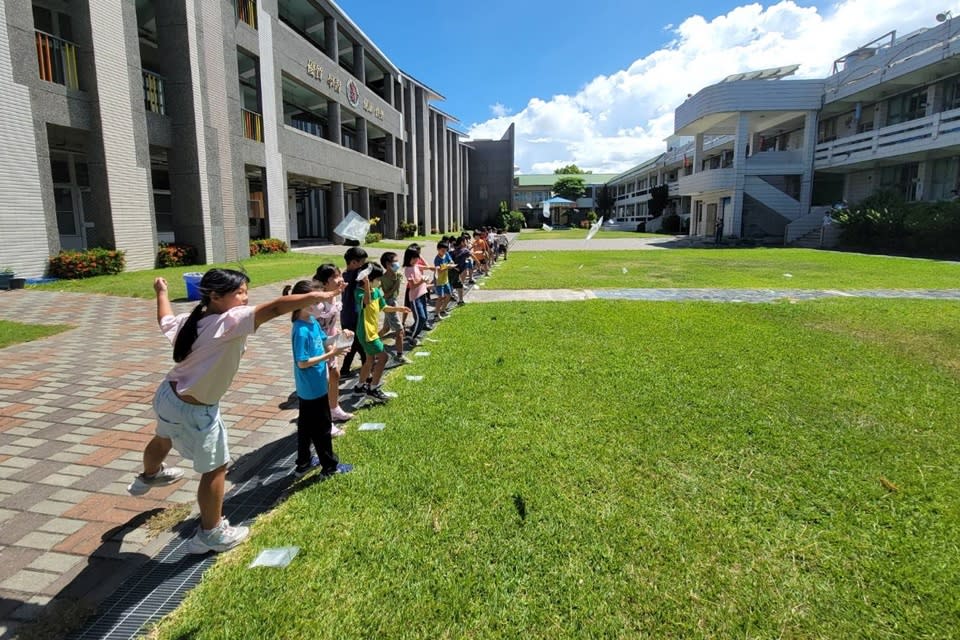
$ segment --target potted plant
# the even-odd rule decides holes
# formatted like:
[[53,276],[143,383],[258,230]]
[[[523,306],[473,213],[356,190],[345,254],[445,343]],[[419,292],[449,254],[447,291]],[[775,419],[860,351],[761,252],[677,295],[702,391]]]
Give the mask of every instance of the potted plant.
[[15,273],[13,269],[9,267],[0,267],[0,289],[7,289],[11,288],[11,281],[14,277]]

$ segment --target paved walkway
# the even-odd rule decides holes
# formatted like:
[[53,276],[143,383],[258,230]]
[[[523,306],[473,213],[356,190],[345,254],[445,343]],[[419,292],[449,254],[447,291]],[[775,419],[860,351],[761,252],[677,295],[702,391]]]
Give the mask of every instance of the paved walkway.
[[537,251],[615,251],[638,250],[660,250],[690,245],[689,239],[685,236],[669,237],[604,238],[602,233],[589,240],[552,239],[542,239],[532,240],[518,239],[510,245],[510,252]]
[[[125,488],[141,464],[141,450],[153,433],[152,393],[171,364],[171,348],[156,326],[154,301],[81,294],[64,294],[30,289],[0,292],[0,318],[30,323],[74,325],[75,329],[38,341],[3,348],[0,364],[0,638],[9,637],[17,624],[35,618],[53,598],[101,600],[173,537],[170,533],[151,540],[142,525],[148,516],[169,505],[193,505],[199,475],[189,470],[187,480],[134,499]],[[266,323],[250,341],[236,380],[221,404],[230,424],[230,447],[235,460],[291,432],[295,411],[281,408],[291,391],[288,322]],[[255,304],[276,296],[277,284],[252,290],[251,302]],[[177,303],[174,310],[189,310],[191,303]]]

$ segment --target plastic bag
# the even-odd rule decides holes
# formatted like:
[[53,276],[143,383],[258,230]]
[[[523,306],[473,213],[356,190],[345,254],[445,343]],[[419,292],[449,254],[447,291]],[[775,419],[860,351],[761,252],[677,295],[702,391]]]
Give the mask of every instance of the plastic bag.
[[342,237],[358,241],[359,242],[364,242],[370,229],[370,222],[352,210],[351,210],[344,219],[334,228],[334,233]]

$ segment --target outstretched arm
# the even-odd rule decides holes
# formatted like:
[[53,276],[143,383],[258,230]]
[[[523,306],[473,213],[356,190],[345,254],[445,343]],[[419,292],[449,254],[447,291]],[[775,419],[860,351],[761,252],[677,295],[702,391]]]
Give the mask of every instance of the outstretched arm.
[[329,300],[338,297],[339,293],[335,291],[327,292],[315,291],[301,294],[282,296],[270,302],[260,304],[255,307],[255,324],[257,328],[264,323],[277,317],[296,310],[301,309],[325,300]]
[[168,286],[166,280],[161,277],[156,277],[154,283],[154,288],[156,295],[158,325],[164,317],[174,315],[172,307],[168,295]]

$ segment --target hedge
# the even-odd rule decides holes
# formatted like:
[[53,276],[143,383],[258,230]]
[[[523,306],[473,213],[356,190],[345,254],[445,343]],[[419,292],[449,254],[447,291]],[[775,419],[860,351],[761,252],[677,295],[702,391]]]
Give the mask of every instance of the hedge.
[[125,256],[124,251],[101,248],[94,248],[83,251],[65,250],[49,259],[48,274],[52,277],[67,279],[79,279],[103,275],[111,275],[123,272],[125,265]]
[[191,245],[185,244],[165,243],[161,243],[157,255],[157,265],[161,268],[187,266],[197,264],[198,254],[197,249]]
[[285,253],[289,251],[289,247],[284,241],[273,238],[267,238],[265,239],[259,239],[250,241],[249,246],[249,252],[251,256],[262,254],[275,253]]

